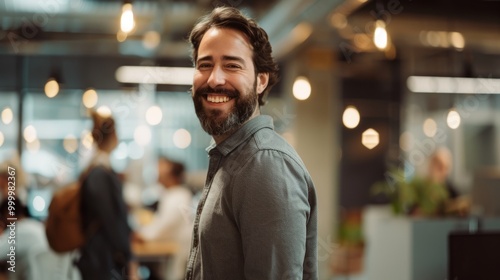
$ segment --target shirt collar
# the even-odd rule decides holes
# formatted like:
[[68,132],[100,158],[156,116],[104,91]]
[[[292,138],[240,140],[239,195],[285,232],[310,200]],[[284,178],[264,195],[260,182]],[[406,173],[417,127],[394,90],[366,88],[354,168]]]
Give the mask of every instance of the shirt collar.
[[256,132],[261,129],[266,128],[274,129],[273,123],[273,119],[269,116],[265,115],[260,115],[245,123],[245,124],[221,143],[218,146],[212,138],[210,146],[205,150],[210,154],[216,150],[220,152],[224,157],[244,142],[251,136]]

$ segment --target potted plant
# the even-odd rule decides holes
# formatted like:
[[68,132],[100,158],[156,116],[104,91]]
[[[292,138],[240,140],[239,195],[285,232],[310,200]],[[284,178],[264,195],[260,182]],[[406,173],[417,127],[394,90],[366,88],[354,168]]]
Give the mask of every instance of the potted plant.
[[373,194],[384,194],[390,199],[392,209],[395,214],[401,214],[417,216],[436,216],[444,214],[444,207],[449,195],[445,185],[431,182],[425,178],[415,177],[411,179],[406,178],[402,169],[392,168],[386,172],[386,180],[374,183],[371,190]]
[[336,275],[354,275],[362,272],[363,268],[364,244],[364,239],[362,229],[362,213],[361,209],[351,209],[342,213],[338,230],[338,237],[337,235],[338,244],[333,253],[331,261],[331,270]]

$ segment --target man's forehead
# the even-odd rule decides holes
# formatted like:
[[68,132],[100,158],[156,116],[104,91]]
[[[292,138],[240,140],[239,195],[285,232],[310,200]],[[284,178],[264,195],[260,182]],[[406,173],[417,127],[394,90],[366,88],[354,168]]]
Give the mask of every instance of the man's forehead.
[[247,47],[248,49],[252,50],[253,48],[247,35],[241,31],[231,28],[211,27],[204,34],[200,43],[200,48],[204,47],[208,42],[215,42],[218,40],[228,40],[226,39],[232,40],[236,44],[240,44]]

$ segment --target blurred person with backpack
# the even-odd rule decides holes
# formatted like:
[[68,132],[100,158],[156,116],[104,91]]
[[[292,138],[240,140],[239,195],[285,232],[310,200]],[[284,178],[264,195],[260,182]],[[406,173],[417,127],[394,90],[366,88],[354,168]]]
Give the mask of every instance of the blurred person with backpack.
[[132,256],[130,241],[131,233],[127,218],[127,211],[122,192],[122,184],[117,175],[113,170],[110,164],[110,154],[116,147],[118,142],[114,119],[110,116],[103,116],[92,110],[91,114],[93,121],[92,135],[97,151],[90,163],[88,168],[84,171],[85,177],[82,182],[81,207],[84,230],[88,235],[84,244],[80,249],[81,257],[76,263],[84,280],[132,279],[129,272]]

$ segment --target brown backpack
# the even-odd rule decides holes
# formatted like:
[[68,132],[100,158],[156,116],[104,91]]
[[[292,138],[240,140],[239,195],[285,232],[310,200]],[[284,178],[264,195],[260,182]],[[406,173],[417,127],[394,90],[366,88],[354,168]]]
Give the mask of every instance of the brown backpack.
[[85,243],[86,237],[83,227],[81,211],[81,193],[82,181],[78,180],[63,187],[54,193],[48,211],[49,213],[46,222],[46,234],[49,245],[56,252],[61,253],[71,251],[79,248]]
[[92,168],[88,167],[80,176],[77,181],[68,184],[56,191],[53,196],[48,209],[48,216],[46,222],[46,235],[49,245],[53,251],[60,253],[68,252],[79,248],[83,246],[88,236],[97,231],[98,226],[97,222],[91,223],[86,231],[83,225],[83,220],[81,211],[82,199],[82,190],[83,182],[90,172]]

